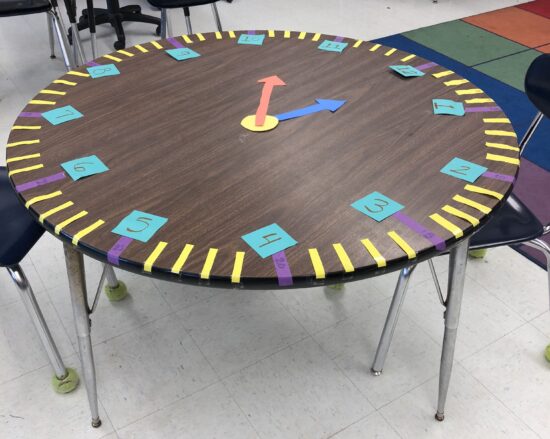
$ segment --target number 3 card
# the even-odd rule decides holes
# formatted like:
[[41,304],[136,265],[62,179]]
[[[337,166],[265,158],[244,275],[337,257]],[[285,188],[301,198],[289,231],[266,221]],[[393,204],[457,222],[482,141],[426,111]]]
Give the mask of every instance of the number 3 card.
[[135,210],[124,218],[121,221],[112,231],[113,233],[140,241],[146,243],[169,219],[141,211]]
[[380,222],[404,208],[404,206],[384,195],[378,192],[372,192],[372,193],[352,203],[351,206],[360,212],[379,222]]
[[82,178],[101,173],[108,171],[110,169],[95,155],[88,156],[62,163],[61,166],[69,175],[74,181],[78,180]]

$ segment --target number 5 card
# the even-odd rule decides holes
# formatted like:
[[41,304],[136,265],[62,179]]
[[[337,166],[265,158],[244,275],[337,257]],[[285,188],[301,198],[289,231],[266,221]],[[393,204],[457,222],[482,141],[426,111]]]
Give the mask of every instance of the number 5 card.
[[135,210],[124,218],[121,221],[112,231],[113,233],[140,241],[146,243],[169,219],[152,214],[136,210]]

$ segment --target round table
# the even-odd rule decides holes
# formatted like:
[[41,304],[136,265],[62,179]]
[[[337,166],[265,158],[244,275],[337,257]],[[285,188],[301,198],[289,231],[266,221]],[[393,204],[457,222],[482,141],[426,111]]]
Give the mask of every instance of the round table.
[[[73,274],[71,288],[84,292],[74,305],[82,312],[85,296],[80,253],[128,270],[173,281],[232,288],[294,288],[349,281],[403,268],[447,251],[482,225],[510,193],[519,165],[519,150],[513,126],[493,100],[477,87],[446,68],[399,50],[360,40],[302,32],[278,31],[233,31],[179,36],[139,45],[104,56],[56,80],[31,100],[16,120],[8,141],[7,155],[10,178],[22,201],[43,226],[65,242],[68,266]],[[447,109],[459,115],[433,114]]]

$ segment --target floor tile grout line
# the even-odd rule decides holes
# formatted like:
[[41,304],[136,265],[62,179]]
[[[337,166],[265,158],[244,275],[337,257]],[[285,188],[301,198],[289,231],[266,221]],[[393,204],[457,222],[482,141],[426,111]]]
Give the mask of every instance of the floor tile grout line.
[[259,439],[263,439],[263,437],[249,418],[237,400],[235,396],[228,388],[225,382],[225,380],[221,380],[221,383],[224,388],[228,393],[231,399],[235,404],[238,408],[244,417],[247,421],[248,424],[253,430],[256,434],[258,438]]

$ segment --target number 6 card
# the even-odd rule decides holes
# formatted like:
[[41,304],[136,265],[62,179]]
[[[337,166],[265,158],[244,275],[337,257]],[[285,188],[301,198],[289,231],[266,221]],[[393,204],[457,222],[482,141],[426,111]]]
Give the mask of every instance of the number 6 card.
[[76,181],[82,178],[101,173],[108,171],[110,169],[95,155],[80,158],[62,163],[61,166],[69,175],[74,181]]

